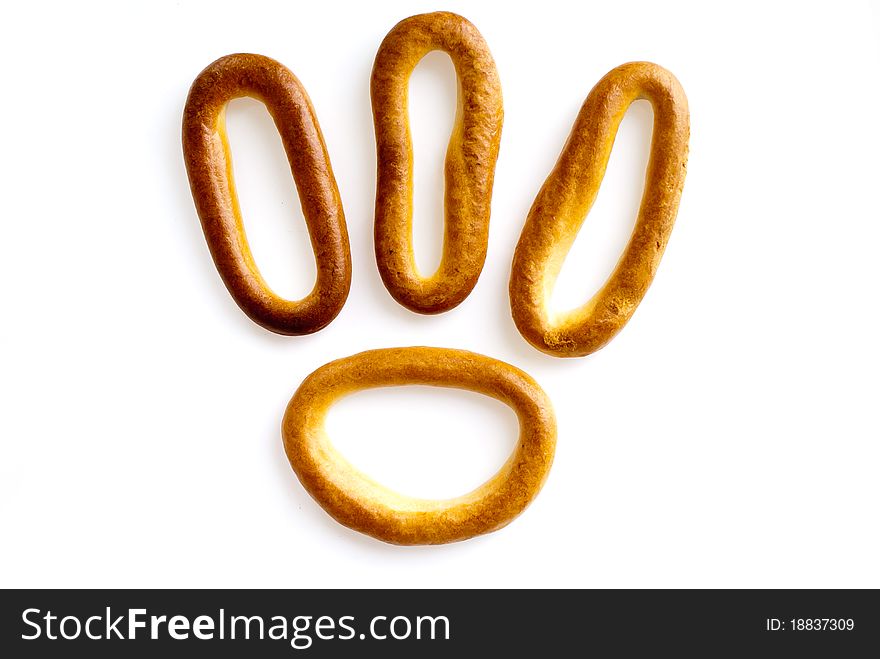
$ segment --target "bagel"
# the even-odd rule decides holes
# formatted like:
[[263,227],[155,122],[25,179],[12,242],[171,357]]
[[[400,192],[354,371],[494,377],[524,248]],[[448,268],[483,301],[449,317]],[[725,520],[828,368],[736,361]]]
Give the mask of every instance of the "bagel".
[[[307,377],[288,404],[282,423],[283,441],[291,466],[305,489],[328,514],[345,526],[388,543],[404,545],[453,543],[502,528],[520,514],[539,492],[551,467],[556,443],[556,422],[550,400],[532,378],[513,366],[479,354],[459,350],[423,347],[372,350],[326,364]],[[512,455],[493,477],[470,493],[446,501],[407,497],[384,487],[358,471],[333,447],[323,427],[328,408],[339,398],[362,389],[413,384],[459,388],[487,395],[509,405],[518,415],[521,436]]]
[[[673,227],[684,183],[688,153],[689,117],[687,100],[681,85],[670,72],[651,62],[633,62],[613,69],[595,86],[583,104],[558,161],[534,201],[521,234],[512,263],[509,290],[512,318],[523,337],[537,349],[556,357],[575,357],[587,355],[606,345],[630,319],[651,284]],[[631,103],[646,98],[654,108],[653,136],[642,201],[634,231],[612,274],[597,293],[581,307],[560,315],[549,312],[550,297],[562,264],[599,191],[620,122]]]
[[[351,260],[348,236],[342,204],[322,134],[310,100],[300,81],[282,64],[267,57],[251,54],[234,54],[218,59],[202,71],[192,84],[184,111],[182,136],[184,157],[193,198],[213,260],[223,281],[236,303],[252,320],[268,330],[285,335],[301,335],[319,331],[334,319],[346,301],[351,283]],[[286,300],[272,291],[258,270],[246,237],[234,182],[231,155],[225,127],[225,109],[229,101],[240,97],[252,97],[264,103],[274,120],[289,160],[316,260],[317,277],[312,293],[298,301]]]
[[[428,314],[444,312],[460,304],[476,285],[486,259],[492,190],[503,121],[503,107],[500,81],[489,48],[476,28],[463,17],[446,11],[410,17],[397,24],[382,42],[374,62],[371,79],[371,97],[377,148],[377,181],[374,230],[376,260],[384,284],[396,301],[413,311]],[[444,235],[441,262],[434,275],[423,277],[417,268],[413,248],[413,154],[408,115],[408,84],[413,70],[425,54],[435,50],[445,51],[452,59],[458,79],[458,107],[445,161]]]

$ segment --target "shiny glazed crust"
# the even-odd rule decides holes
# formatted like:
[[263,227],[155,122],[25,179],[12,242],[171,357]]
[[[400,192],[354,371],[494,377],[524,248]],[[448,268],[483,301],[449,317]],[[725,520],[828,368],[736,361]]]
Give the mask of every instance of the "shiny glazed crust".
[[[318,331],[332,321],[342,308],[350,289],[351,263],[348,237],[342,205],[324,141],[309,97],[297,78],[282,64],[264,56],[249,54],[235,54],[218,59],[198,75],[190,90],[183,117],[183,151],[193,197],[214,262],[227,288],[241,309],[254,321],[267,329],[280,334],[301,335]],[[245,233],[233,177],[232,161],[225,126],[225,107],[230,100],[247,96],[265,103],[279,131],[292,170],[316,259],[317,277],[313,291],[301,301],[291,301],[280,297],[269,288],[255,264]]]
[[[645,62],[623,64],[610,72],[593,88],[583,105],[561,155],[534,202],[515,251],[509,289],[512,315],[516,325],[526,340],[541,351],[561,358],[588,355],[607,344],[630,318],[652,282],[675,221],[686,172],[689,132],[689,116],[686,95],[674,76],[660,66]],[[591,207],[602,181],[619,125],[631,102],[646,98],[654,108],[654,124],[651,151],[640,210],[632,236],[613,273],[598,292],[582,307],[557,316],[548,311],[550,297],[562,263]]]
[[[290,401],[282,423],[284,445],[292,467],[305,489],[339,523],[388,543],[403,545],[450,543],[487,533],[505,526],[528,506],[544,483],[553,459],[556,440],[556,425],[551,403],[539,386],[529,376],[515,367],[482,355],[459,350],[423,347],[371,350],[326,364],[307,377]],[[341,397],[362,389],[409,384],[459,388],[490,396],[512,407],[520,421],[520,439],[512,456],[490,480],[468,494],[450,500],[430,500],[407,497],[387,489],[356,470],[331,444],[323,428],[327,409]]]
[[[475,286],[486,258],[492,189],[503,120],[503,108],[500,82],[493,59],[487,45],[475,27],[461,16],[446,11],[415,16],[399,22],[384,39],[376,56],[371,79],[371,95],[377,146],[377,184],[375,218],[375,247],[377,263],[385,286],[398,302],[413,311],[429,314],[443,312],[460,304]],[[413,156],[408,114],[408,89],[410,75],[420,60],[433,50],[444,50],[452,59],[458,79],[458,107],[445,161],[445,223],[442,259],[438,270],[430,277],[421,276],[415,263],[412,234],[413,196]]]

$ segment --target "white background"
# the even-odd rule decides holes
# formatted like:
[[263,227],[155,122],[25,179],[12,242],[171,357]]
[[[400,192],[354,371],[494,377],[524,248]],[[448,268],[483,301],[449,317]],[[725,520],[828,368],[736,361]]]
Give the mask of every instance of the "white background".
[[[528,2],[327,2],[21,3],[6,9],[0,40],[4,92],[0,104],[2,212],[0,387],[0,586],[506,587],[880,587],[880,455],[878,318],[880,34],[877,12],[866,2],[780,3]],[[369,348],[418,344],[467,348],[513,363],[534,375],[554,401],[560,427],[556,462],[544,490],[525,514],[499,533],[449,546],[404,548],[385,545],[337,525],[306,495],[286,462],[279,429],[284,407],[303,377],[325,362]],[[598,79],[616,65],[641,58],[658,62],[676,73],[689,96],[692,126],[689,168],[679,217],[655,283],[628,326],[607,348],[585,359],[563,360],[541,355],[520,338],[508,314],[507,283],[513,248],[532,200],[555,161],[582,101]],[[243,51],[267,54],[291,68],[308,89],[324,132],[347,215],[354,268],[351,296],[330,327],[310,337],[279,337],[257,327],[238,310],[214,270],[194,211],[181,156],[180,121],[188,86],[201,69],[220,55]],[[409,14],[438,9],[458,11],[476,23],[493,51],[502,80],[506,115],[496,180],[488,261],[476,289],[460,308],[437,317],[420,317],[397,305],[382,286],[371,251],[375,158],[368,85],[373,56],[387,30]],[[494,472],[516,442],[516,418],[501,404],[469,393],[404,387],[357,394],[336,406],[328,423],[332,438],[357,466],[404,493],[443,497],[466,492]],[[229,107],[229,126],[245,221],[257,262],[279,293],[298,298],[312,286],[315,266],[280,140],[264,108],[242,99]],[[625,244],[640,198],[651,130],[651,109],[642,101],[625,117],[599,199],[567,261],[555,296],[559,307],[580,305],[606,278]],[[443,156],[455,108],[454,73],[446,55],[432,53],[416,70],[411,85],[416,164],[417,261],[428,270],[439,261]]]

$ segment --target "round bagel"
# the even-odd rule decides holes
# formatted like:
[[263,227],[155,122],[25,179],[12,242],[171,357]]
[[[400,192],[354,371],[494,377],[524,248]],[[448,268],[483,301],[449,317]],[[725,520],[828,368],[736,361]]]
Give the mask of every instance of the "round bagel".
[[[308,376],[298,389],[286,409],[282,425],[283,441],[291,466],[304,487],[323,509],[341,524],[388,543],[403,545],[450,543],[497,530],[510,522],[527,507],[542,487],[552,463],[556,440],[556,423],[550,401],[533,379],[517,368],[489,357],[461,350],[421,347],[371,350],[326,364]],[[510,406],[518,415],[521,437],[512,455],[493,477],[470,493],[449,500],[430,500],[404,496],[383,486],[356,470],[331,444],[323,428],[327,410],[339,398],[362,389],[412,384],[460,388],[490,396]]]

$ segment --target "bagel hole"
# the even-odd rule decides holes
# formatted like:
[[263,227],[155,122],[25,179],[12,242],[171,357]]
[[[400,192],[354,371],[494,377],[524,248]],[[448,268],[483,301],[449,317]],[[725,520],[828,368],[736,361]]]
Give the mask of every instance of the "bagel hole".
[[581,306],[601,288],[612,273],[625,249],[633,232],[643,193],[653,129],[653,108],[648,100],[638,100],[630,106],[620,125],[604,178],[595,201],[570,250],[564,260],[550,298],[550,313],[560,314]]
[[264,104],[252,98],[239,98],[231,101],[226,108],[226,126],[233,163],[234,177],[247,239],[259,271],[272,290],[280,296],[292,300],[302,299],[312,291],[316,280],[316,265],[308,231],[289,163],[280,136],[272,118]]
[[337,401],[329,410],[325,423],[328,438],[354,467],[385,487],[407,496],[430,499],[451,499],[472,491],[492,477],[512,454],[519,440],[519,424],[515,411],[497,400],[470,391],[415,385],[358,391]]
[[444,51],[434,51],[427,54],[416,66],[410,78],[408,96],[410,129],[413,146],[413,251],[418,271],[424,277],[430,277],[439,267],[442,257],[444,222],[445,157],[455,121],[457,106],[457,80],[454,66],[449,56]]

